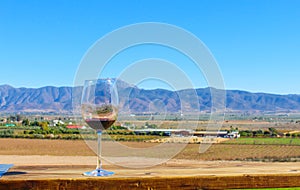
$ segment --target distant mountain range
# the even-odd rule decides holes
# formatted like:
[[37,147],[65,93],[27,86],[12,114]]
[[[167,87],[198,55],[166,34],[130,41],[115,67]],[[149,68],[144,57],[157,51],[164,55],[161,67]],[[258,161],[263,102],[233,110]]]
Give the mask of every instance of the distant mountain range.
[[[172,91],[161,89],[150,90],[140,89],[135,86],[129,85],[122,81],[118,86],[120,102],[120,107],[125,111],[129,111],[134,113],[149,112],[158,112],[163,109],[169,112],[179,112],[183,107],[192,111],[205,111],[209,112],[211,109],[211,88],[202,88],[194,90],[189,89],[177,91]],[[0,112],[5,113],[27,112],[29,113],[44,112],[65,113],[72,113],[72,96],[81,96],[81,91],[82,87],[53,87],[49,86],[40,88],[17,88],[7,85],[0,85]],[[295,112],[300,111],[300,95],[281,95],[262,93],[253,93],[237,90],[226,90],[226,110],[236,112]],[[196,94],[197,98],[193,100],[190,98],[192,93]]]

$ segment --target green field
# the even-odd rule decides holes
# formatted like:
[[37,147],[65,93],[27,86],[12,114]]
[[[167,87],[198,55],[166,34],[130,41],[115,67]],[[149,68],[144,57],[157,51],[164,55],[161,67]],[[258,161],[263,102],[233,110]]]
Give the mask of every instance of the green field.
[[225,144],[237,144],[254,145],[291,145],[300,146],[300,138],[240,138],[236,139],[233,139],[228,141],[222,142]]

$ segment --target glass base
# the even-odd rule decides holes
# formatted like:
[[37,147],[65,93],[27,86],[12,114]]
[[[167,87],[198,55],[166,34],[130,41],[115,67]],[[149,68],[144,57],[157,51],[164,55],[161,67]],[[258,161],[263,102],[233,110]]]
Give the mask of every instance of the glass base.
[[96,176],[94,177],[99,176],[110,176],[114,174],[114,172],[101,169],[95,169],[95,170],[87,172],[84,172],[83,175],[86,176]]

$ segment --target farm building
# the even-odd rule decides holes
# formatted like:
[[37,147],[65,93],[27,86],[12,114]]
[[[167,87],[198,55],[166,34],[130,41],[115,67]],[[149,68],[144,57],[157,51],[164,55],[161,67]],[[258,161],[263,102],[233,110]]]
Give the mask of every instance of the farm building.
[[227,131],[195,131],[194,133],[193,131],[194,136],[202,137],[206,136],[210,136],[223,137],[223,138],[227,137],[228,133]]
[[196,136],[201,137],[210,136],[226,138],[239,138],[240,136],[238,132],[218,131],[196,131],[180,129],[140,129],[138,130],[134,130],[134,133],[138,135],[145,134],[145,135],[154,134],[161,134],[164,136]]
[[86,127],[85,126],[77,125],[67,125],[66,128],[71,129],[86,129]]

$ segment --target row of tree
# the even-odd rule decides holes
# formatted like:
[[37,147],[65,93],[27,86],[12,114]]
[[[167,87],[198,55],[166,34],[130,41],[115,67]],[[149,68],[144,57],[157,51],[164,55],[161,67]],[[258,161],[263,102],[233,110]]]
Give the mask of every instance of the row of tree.
[[240,135],[243,137],[277,137],[279,136],[284,137],[282,136],[291,137],[300,137],[300,134],[294,133],[293,134],[287,133],[278,132],[275,128],[268,128],[268,130],[260,130],[262,129],[256,130],[243,130],[239,131]]

